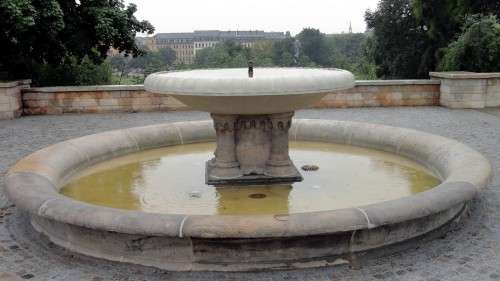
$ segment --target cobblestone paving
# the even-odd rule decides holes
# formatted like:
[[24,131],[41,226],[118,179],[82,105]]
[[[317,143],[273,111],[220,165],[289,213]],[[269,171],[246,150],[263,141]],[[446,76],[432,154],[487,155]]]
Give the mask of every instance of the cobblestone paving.
[[73,254],[54,245],[38,234],[30,227],[27,216],[8,203],[2,195],[3,177],[8,167],[31,152],[53,143],[80,136],[113,129],[184,120],[208,119],[208,115],[195,112],[48,116],[30,117],[0,122],[0,280],[80,280],[99,281],[118,280],[122,281],[159,280],[256,280],[264,281],[285,280],[411,280],[433,281],[442,280],[500,280],[500,118],[494,115],[472,110],[452,110],[436,107],[415,108],[388,108],[325,110],[303,110],[296,115],[300,118],[314,118],[348,120],[370,122],[417,129],[457,139],[480,151],[493,162],[495,177],[489,189],[481,193],[473,202],[468,217],[455,225],[444,235],[403,244],[397,253],[378,255],[377,259],[370,255],[358,257],[359,265],[355,270],[347,265],[316,269],[244,273],[181,273],[165,272],[149,268],[103,261]]

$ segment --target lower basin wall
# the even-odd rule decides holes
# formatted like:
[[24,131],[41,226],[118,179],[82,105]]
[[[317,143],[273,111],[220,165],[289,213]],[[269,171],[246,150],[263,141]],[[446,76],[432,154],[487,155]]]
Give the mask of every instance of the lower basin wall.
[[[150,93],[145,91],[142,85],[127,86],[119,85],[103,86],[57,87],[33,88],[23,90],[23,101],[24,107],[23,114],[28,115],[33,115],[77,113],[136,112],[190,110],[184,104],[169,96]],[[379,106],[389,107],[394,106],[434,106],[439,105],[440,87],[440,81],[430,80],[383,80],[379,81],[358,81],[353,89],[331,93],[324,97],[315,107],[320,108],[337,108]]]

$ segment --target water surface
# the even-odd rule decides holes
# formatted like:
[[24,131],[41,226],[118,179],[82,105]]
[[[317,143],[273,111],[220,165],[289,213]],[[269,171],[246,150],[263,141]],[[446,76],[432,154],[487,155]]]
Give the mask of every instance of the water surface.
[[290,142],[290,155],[298,168],[304,165],[318,165],[320,170],[312,172],[301,171],[305,181],[291,185],[236,187],[216,187],[205,185],[205,161],[211,158],[215,147],[214,143],[205,143],[175,146],[136,153],[105,161],[82,171],[73,177],[67,185],[62,188],[61,193],[75,199],[94,204],[116,208],[158,213],[238,215],[243,214],[282,214],[329,210],[360,206],[394,199],[422,192],[438,185],[440,181],[431,171],[413,161],[400,156],[375,150],[343,145],[314,142]]

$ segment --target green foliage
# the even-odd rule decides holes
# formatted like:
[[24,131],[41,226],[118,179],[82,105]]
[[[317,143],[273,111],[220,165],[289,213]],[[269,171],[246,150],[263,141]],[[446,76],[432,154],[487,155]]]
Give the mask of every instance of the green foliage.
[[425,32],[427,43],[423,58],[421,59],[426,62],[428,70],[434,70],[436,65],[440,59],[439,54],[439,50],[447,46],[451,40],[455,38],[456,34],[460,32],[461,26],[465,19],[464,8],[458,4],[459,0],[414,0],[413,3],[414,16],[420,24],[426,28]]
[[347,65],[352,64],[358,62],[363,55],[364,44],[367,39],[366,35],[362,33],[347,33],[343,34],[333,34],[326,37],[327,46],[328,46],[330,55],[329,60],[332,65],[336,67],[342,68]]
[[7,72],[8,78],[23,78],[30,77],[35,67],[40,69],[40,65],[48,64],[47,68],[57,69],[74,64],[67,61],[77,60],[77,64],[87,64],[82,60],[86,58],[98,66],[103,62],[110,47],[114,48],[127,54],[137,55],[142,52],[135,43],[135,32],[145,32],[152,33],[154,29],[147,21],[139,21],[135,18],[136,6],[132,4],[125,7],[122,0],[82,0],[78,1],[56,0],[0,0],[0,7],[0,67]]
[[[477,14],[500,16],[500,1],[482,0],[413,0],[413,8],[415,13],[415,17],[426,29],[426,34],[428,42],[422,61],[426,64],[428,69],[433,70],[438,66],[442,69],[457,70],[466,67],[462,63],[458,63],[454,68],[451,59],[460,54],[452,55],[449,51],[446,59],[442,56],[446,53],[442,50],[458,38],[464,29],[464,25],[472,15]],[[472,69],[487,69],[469,62],[468,66]],[[471,58],[463,57],[461,58],[468,61],[474,59],[479,59],[470,51]],[[453,48],[454,51],[459,51],[460,41]],[[479,44],[475,43],[470,43],[470,45]],[[476,38],[480,41],[485,41],[478,38]]]
[[[144,81],[144,77],[152,73],[156,72],[170,70],[176,58],[175,51],[170,48],[163,48],[155,51],[148,51],[137,57],[133,57],[121,55],[115,55],[109,58],[108,60],[116,77],[113,83],[120,84],[130,83],[139,84]],[[128,76],[130,72],[132,75]]]
[[305,62],[309,61],[313,63],[321,66],[325,66],[329,65],[328,51],[329,52],[326,40],[324,35],[317,29],[309,28],[305,28],[296,36],[300,43],[301,55],[308,57],[301,59]]
[[110,84],[111,80],[111,68],[109,64],[105,62],[101,64],[96,64],[86,56],[81,61],[72,56],[64,60],[63,63],[57,65],[45,64],[38,64],[34,66],[33,76],[33,85],[38,86],[51,86],[56,85],[60,86],[75,85],[97,85]]
[[329,50],[329,66],[349,70],[355,75],[357,79],[370,80],[376,79],[375,66],[373,62],[372,45],[372,39],[364,33],[347,33],[343,34],[332,34],[326,36],[326,40]]
[[225,68],[246,67],[250,58],[250,49],[243,46],[242,45],[230,40],[229,40],[210,48],[206,48],[196,52],[195,64],[197,68]]
[[373,60],[376,65],[376,73],[378,77],[385,79],[426,78],[430,70],[428,62],[422,59],[427,56],[425,51],[428,49],[429,41],[425,32],[426,28],[421,23],[416,20],[411,0],[381,0],[376,11],[367,11],[365,17],[368,27],[373,30],[373,41],[371,45],[373,49]]
[[466,26],[463,32],[456,41],[453,41],[443,52],[444,56],[440,62],[439,67],[439,71],[455,71],[460,70],[478,72],[496,72],[500,71],[500,24],[494,16],[484,17],[474,20]]
[[373,29],[374,36],[372,46],[377,75],[382,78],[426,78],[429,71],[435,70],[438,65],[440,70],[469,70],[473,71],[494,69],[494,64],[498,65],[498,55],[494,32],[490,24],[484,23],[473,27],[467,32],[462,32],[464,23],[474,14],[493,15],[500,15],[500,1],[482,0],[381,0],[376,11],[367,11],[365,18],[369,28]]
[[250,51],[251,56],[254,62],[254,65],[261,67],[270,67],[274,66],[274,63],[272,58],[273,56],[273,42],[268,41],[264,41],[262,42],[258,42],[253,45]]
[[[230,41],[218,45],[212,48],[206,48],[197,52],[194,68],[247,67],[249,57],[254,61],[254,65],[258,67],[272,67],[274,66],[285,67],[297,66],[302,67],[313,67],[317,66],[326,67],[334,67],[343,68],[351,71],[360,79],[376,79],[375,68],[372,57],[371,44],[367,44],[368,38],[365,34],[342,34],[325,36],[317,30],[311,29],[306,29],[296,38],[290,37],[277,41],[266,41],[255,43],[250,49]],[[319,50],[314,48],[318,46]],[[302,42],[297,39],[301,38]]]
[[271,57],[274,64],[278,66],[288,67],[296,64],[294,57],[295,53],[295,38],[291,37],[272,43],[271,53]]
[[457,0],[458,4],[457,4],[460,8],[461,13],[468,15],[480,14],[487,15],[493,15],[497,17],[497,19],[500,18],[500,1],[496,0]]

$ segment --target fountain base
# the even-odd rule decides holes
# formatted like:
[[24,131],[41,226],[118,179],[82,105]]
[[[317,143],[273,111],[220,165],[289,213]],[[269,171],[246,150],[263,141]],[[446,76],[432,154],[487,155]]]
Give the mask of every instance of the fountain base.
[[206,163],[206,183],[210,185],[242,185],[284,183],[291,183],[304,180],[289,157],[288,134],[291,124],[293,112],[285,113],[254,115],[239,115],[211,114],[216,132],[216,144],[215,157]]
[[263,174],[258,174],[242,175],[238,177],[230,178],[219,178],[213,175],[214,163],[214,159],[213,159],[206,162],[205,182],[209,185],[220,186],[224,186],[229,185],[233,186],[238,185],[258,185],[281,184],[292,183],[296,182],[300,182],[304,179],[299,172],[292,163],[292,167],[296,172],[289,176],[271,176]]

